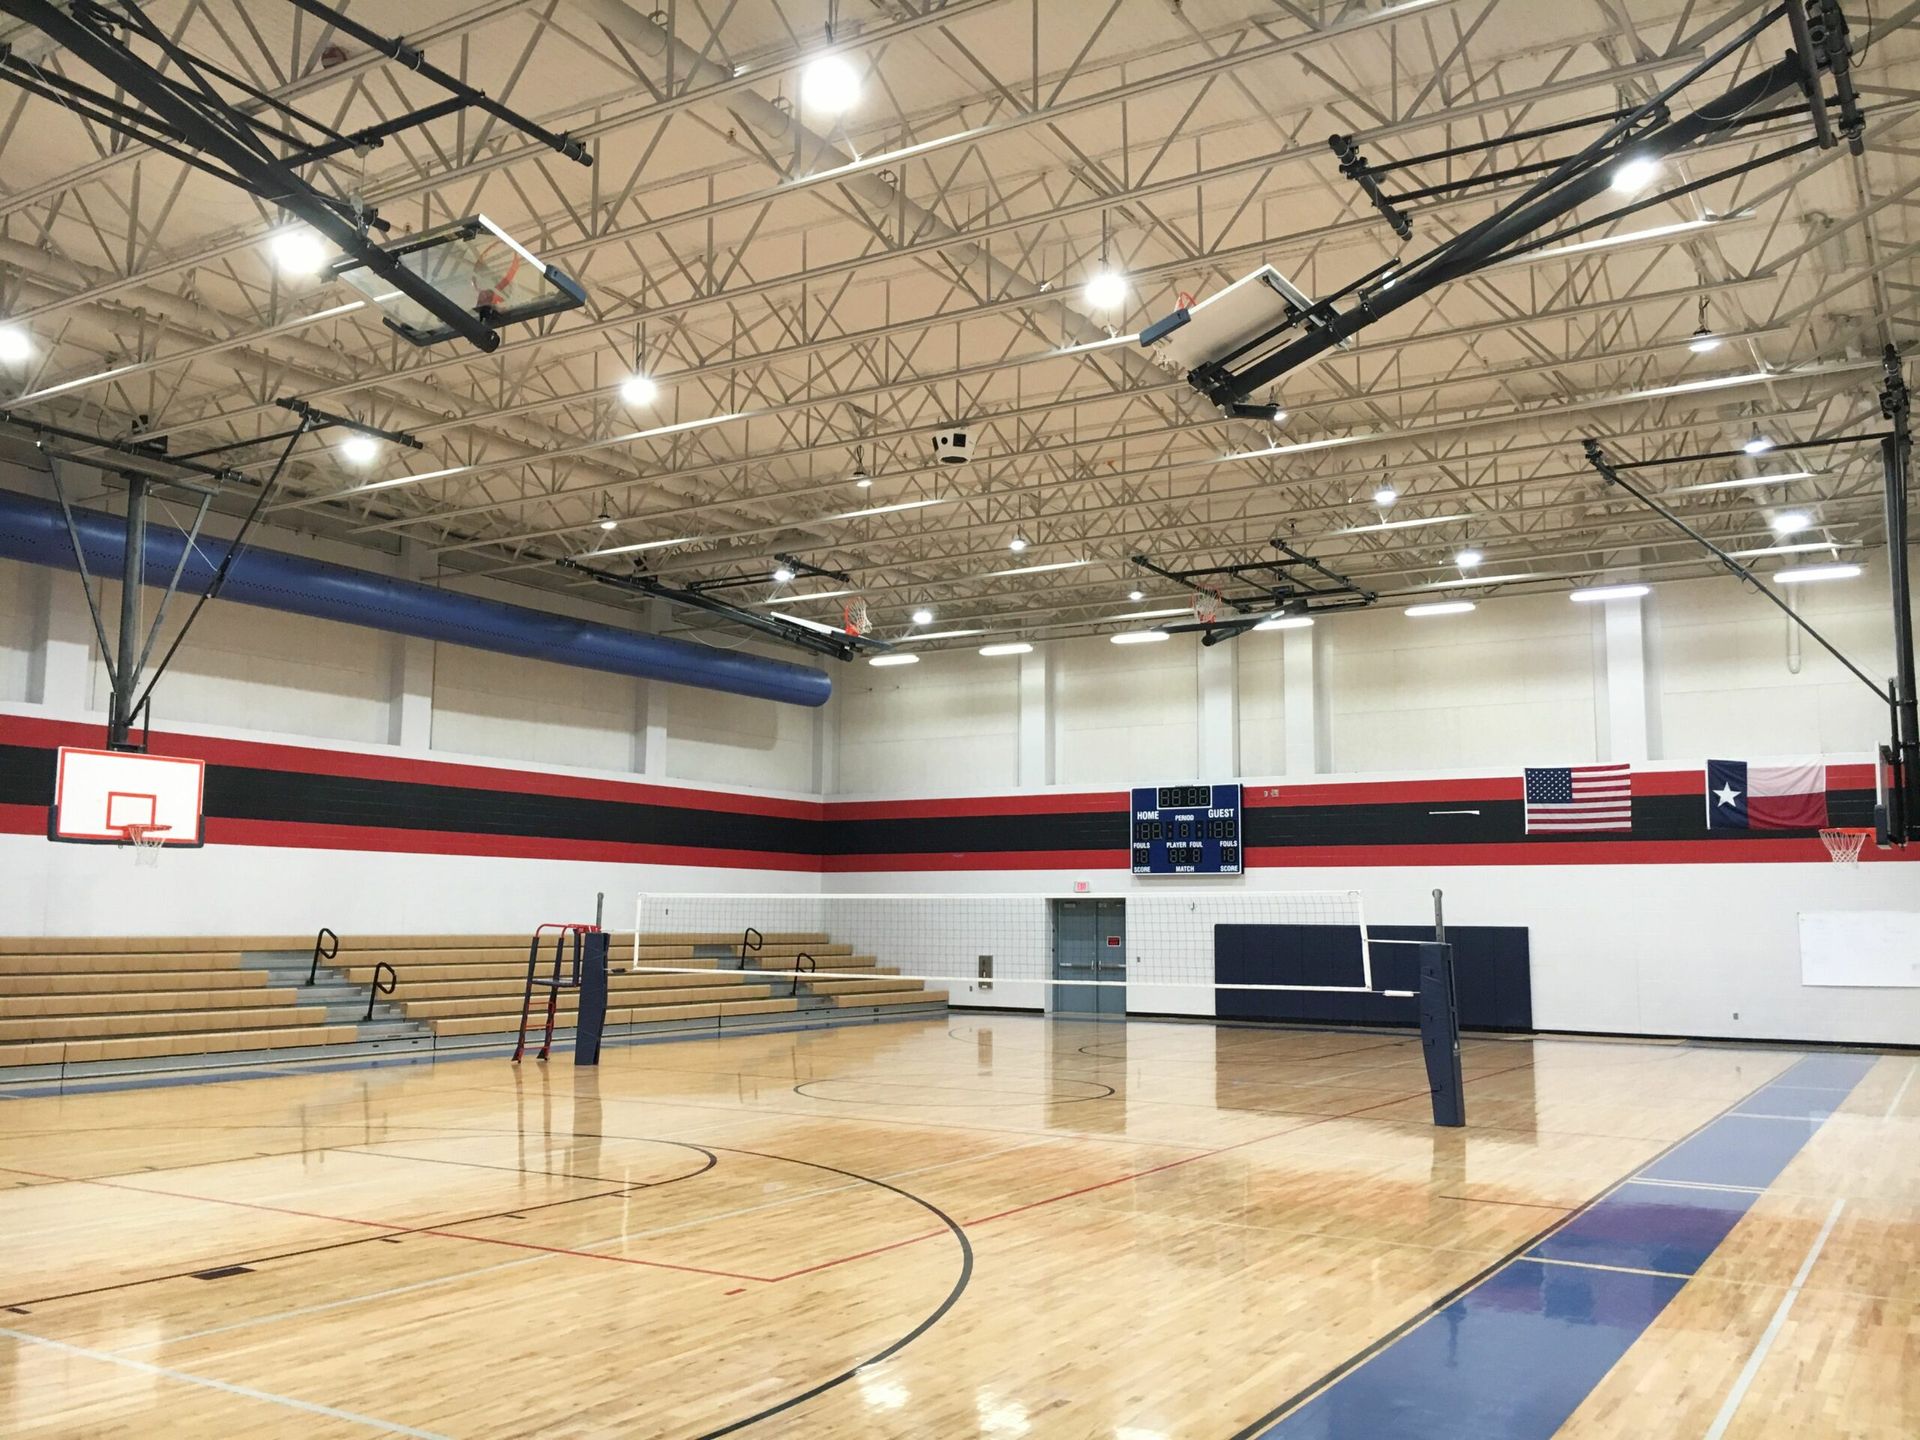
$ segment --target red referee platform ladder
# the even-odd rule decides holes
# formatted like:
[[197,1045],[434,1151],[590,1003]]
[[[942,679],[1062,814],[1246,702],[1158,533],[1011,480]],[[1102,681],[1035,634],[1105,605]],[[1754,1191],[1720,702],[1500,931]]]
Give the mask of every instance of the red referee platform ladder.
[[[609,935],[597,924],[544,923],[537,928],[530,942],[527,974],[519,1032],[512,1060],[517,1064],[524,1058],[532,996],[536,986],[547,989],[544,1037],[535,1059],[542,1061],[549,1059],[562,989],[580,990],[575,1026],[575,1065],[597,1065],[606,1012]],[[552,932],[552,966],[550,976],[539,975],[542,944]]]

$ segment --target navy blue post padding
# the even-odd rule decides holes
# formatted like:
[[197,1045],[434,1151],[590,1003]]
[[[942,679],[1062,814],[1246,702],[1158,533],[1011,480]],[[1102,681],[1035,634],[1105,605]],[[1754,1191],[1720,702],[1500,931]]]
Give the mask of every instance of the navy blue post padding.
[[[832,694],[829,675],[809,667],[575,619],[250,545],[233,562],[220,598],[239,603],[604,672],[658,680],[784,703],[820,707]],[[69,570],[78,568],[58,504],[0,490],[0,556]],[[91,573],[119,575],[124,548],[124,521],[109,514],[76,507],[73,518]],[[146,578],[148,585],[165,586],[186,542],[182,532],[155,524],[146,535]],[[202,535],[182,572],[181,587],[189,594],[205,591],[229,548],[226,540]]]
[[1418,999],[1422,1050],[1428,1076],[1435,1126],[1448,1127],[1465,1126],[1464,1093],[1460,1054],[1460,1025],[1455,999],[1453,950],[1449,944],[1427,941],[1416,946],[1418,953],[1419,991]]
[[576,1066],[596,1066],[599,1061],[608,1000],[608,961],[610,936],[604,931],[588,931],[577,936],[582,943],[578,981],[580,992],[575,1031],[574,1062]]
[[[1302,925],[1217,925],[1215,929],[1216,981],[1221,984],[1286,984],[1359,986],[1363,980],[1357,927]],[[1416,999],[1381,995],[1388,990],[1411,992],[1418,990],[1417,946],[1403,943],[1375,943],[1372,947],[1373,993],[1317,994],[1309,992],[1217,990],[1215,1011],[1220,1017],[1304,1023],[1417,1026],[1419,1017]],[[1469,1030],[1532,1031],[1529,936],[1525,926],[1447,926],[1447,937],[1454,950],[1460,1023]],[[1368,926],[1374,942],[1430,940],[1432,926]]]

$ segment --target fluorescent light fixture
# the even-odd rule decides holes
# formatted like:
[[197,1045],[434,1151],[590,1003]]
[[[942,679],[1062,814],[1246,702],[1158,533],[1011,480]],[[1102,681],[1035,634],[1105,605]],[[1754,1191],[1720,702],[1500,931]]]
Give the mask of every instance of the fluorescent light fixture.
[[790,594],[758,602],[762,605],[789,605],[802,602],[838,598],[856,593],[852,588],[813,592],[805,594]]
[[1371,498],[1375,505],[1384,508],[1393,505],[1399,497],[1397,489],[1391,485],[1382,485],[1374,491]]
[[1634,194],[1644,190],[1656,180],[1662,168],[1657,160],[1645,157],[1633,157],[1624,161],[1615,168],[1610,184],[1614,190],[1623,194]]
[[987,633],[984,629],[975,627],[934,632],[926,632],[904,637],[901,643],[917,643],[925,641],[972,637]]
[[823,518],[829,521],[847,520],[907,511],[952,503],[948,498],[939,498],[908,501],[838,513]]
[[1780,473],[1741,477],[1677,487],[1664,493],[1673,494],[1708,492],[1727,489],[1748,488],[1777,483],[1783,483],[1813,478],[1814,472],[1801,470]]
[[1102,269],[1090,277],[1084,286],[1083,295],[1086,302],[1091,308],[1104,311],[1115,309],[1125,303],[1129,290],[1128,282],[1124,276],[1112,270]]
[[1799,533],[1811,527],[1814,523],[1812,516],[1802,511],[1785,511],[1773,516],[1769,523],[1774,533],[1783,536]]
[[1673,223],[1543,250],[1527,252],[1503,264],[1525,264],[1630,244],[1645,240],[1655,240],[1692,232],[1744,218],[1744,215],[1735,214]]
[[1473,516],[1466,514],[1450,514],[1446,515],[1380,522],[1359,526],[1348,527],[1341,533],[1362,533],[1386,531],[1436,524],[1472,520]]
[[1008,549],[1016,554],[1028,549],[1029,542],[1022,536],[1016,535],[1008,541]]
[[789,566],[781,565],[772,572],[772,578],[775,583],[785,584],[795,580],[795,573]]
[[325,262],[325,248],[317,235],[307,229],[293,229],[279,232],[269,241],[269,249],[278,268],[285,273],[306,276],[317,274]]
[[1190,606],[1165,609],[1139,611],[1108,617],[1106,621],[1095,623],[1109,623],[1134,620],[1159,619],[1193,615]]
[[868,661],[869,665],[879,668],[917,664],[921,658],[916,654],[910,653],[888,653],[871,657]]
[[1035,647],[1030,643],[1022,641],[995,643],[980,647],[978,652],[981,656],[990,658],[1031,653]]
[[1257,631],[1273,631],[1308,628],[1314,625],[1314,617],[1306,615],[1295,615],[1291,616],[1278,616],[1260,622],[1251,628]]
[[588,557],[635,553],[697,542],[702,537],[690,536],[654,540],[598,549],[588,552]]
[[1455,565],[1462,569],[1471,569],[1480,565],[1484,558],[1483,553],[1477,549],[1469,547],[1457,552],[1453,558]]
[[1744,452],[1749,455],[1758,455],[1766,452],[1774,447],[1774,440],[1756,431],[1741,447]]
[[659,384],[648,375],[637,373],[625,378],[620,384],[619,395],[622,402],[630,407],[642,407],[654,403],[659,395]]
[[30,334],[24,327],[16,325],[0,325],[0,364],[18,365],[23,364],[32,357],[34,348]]
[[1110,637],[1110,643],[1117,645],[1127,645],[1153,643],[1168,640],[1170,634],[1161,630],[1151,629],[1116,633]]
[[1644,584],[1630,583],[1576,589],[1570,593],[1569,599],[1578,603],[1602,602],[1617,599],[1639,598],[1650,593],[1650,587]]
[[372,463],[381,453],[380,442],[375,437],[363,434],[355,433],[347,436],[339,444],[338,449],[342,458],[352,464],[363,465]]
[[860,100],[861,82],[858,70],[844,58],[835,54],[827,54],[814,59],[801,74],[800,93],[803,104],[809,109],[826,114],[839,115],[853,108]]
[[1406,608],[1404,614],[1410,617],[1422,617],[1458,614],[1473,611],[1476,607],[1472,601],[1459,600],[1418,604]]
[[929,609],[922,607],[914,610],[909,618],[914,625],[924,625],[932,623],[935,614]]
[[1862,566],[1855,564],[1835,564],[1836,565],[1802,567],[1785,569],[1776,572],[1772,578],[1780,583],[1793,584],[1856,578],[1862,573]]
[[993,578],[1051,572],[1083,567],[1093,562],[1085,559],[1046,563],[1011,568],[988,572],[986,578]]
[[1464,577],[1457,577],[1421,583],[1417,588],[1424,589],[1436,588],[1455,589],[1466,587],[1481,587],[1509,583],[1522,582],[1546,578],[1541,572],[1516,572],[1510,573]]
[[[355,494],[446,478],[469,472],[474,466],[456,466],[434,471],[411,473],[368,482],[341,493]],[[339,498],[335,497],[313,497],[318,498]]]
[[1813,541],[1783,544],[1732,551],[1728,553],[1735,558],[1755,558],[1764,556],[1838,550],[1839,545],[1832,541]]

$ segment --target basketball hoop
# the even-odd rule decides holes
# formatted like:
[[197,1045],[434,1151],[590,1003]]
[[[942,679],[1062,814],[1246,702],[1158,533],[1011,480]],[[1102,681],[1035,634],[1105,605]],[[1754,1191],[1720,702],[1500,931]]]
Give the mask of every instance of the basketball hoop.
[[134,847],[136,865],[147,868],[156,868],[159,854],[172,827],[166,825],[135,823],[120,827],[123,838],[121,844],[130,844]]
[[857,636],[866,634],[869,629],[868,606],[862,597],[855,597],[843,603],[843,620],[844,628],[848,634]]
[[1221,598],[1220,592],[1210,589],[1196,592],[1193,599],[1192,608],[1196,621],[1203,624],[1213,624],[1217,620]]
[[1825,828],[1820,831],[1820,837],[1833,863],[1844,865],[1857,865],[1866,840],[1875,833],[1870,829],[1856,828]]

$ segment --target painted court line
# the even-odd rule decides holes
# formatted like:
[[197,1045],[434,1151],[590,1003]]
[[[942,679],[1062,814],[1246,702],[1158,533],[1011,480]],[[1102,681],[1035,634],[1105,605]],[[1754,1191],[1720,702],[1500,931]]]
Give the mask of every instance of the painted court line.
[[[1825,1124],[1827,1116],[1798,1117],[1794,1130],[1754,1124],[1737,1109],[1766,1087],[1760,1085],[1513,1253],[1347,1360],[1238,1433],[1236,1440],[1321,1440],[1334,1435],[1420,1435],[1425,1440],[1545,1440],[1559,1429],[1689,1282],[1764,1191],[1760,1186],[1719,1184],[1719,1176],[1778,1175]],[[1868,1057],[1805,1056],[1768,1084],[1805,1074],[1859,1084],[1876,1062]],[[1684,1171],[1673,1183],[1648,1174],[1661,1165]],[[1667,1191],[1641,1190],[1635,1199],[1628,1187],[1649,1182]],[[1812,1268],[1809,1256],[1795,1288]]]
[[1884,1113],[1885,1118],[1893,1118],[1901,1102],[1904,1098],[1916,1074],[1920,1072],[1920,1060],[1910,1065],[1906,1076],[1897,1090]]
[[1721,1440],[1779,1333],[1797,1297],[1803,1288],[1845,1205],[1845,1199],[1837,1199],[1794,1279],[1736,1380],[1726,1400],[1706,1434],[1705,1440]]
[[0,1334],[21,1343],[34,1345],[68,1355],[88,1359],[249,1399],[264,1401],[309,1414],[365,1426],[385,1433],[415,1437],[421,1440],[450,1440],[439,1433],[278,1394],[38,1336],[0,1326]]

